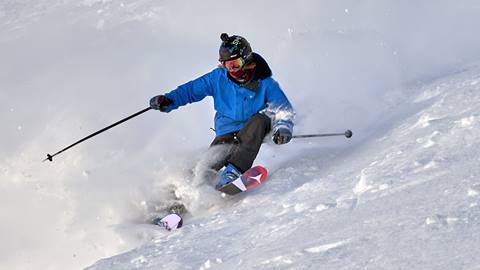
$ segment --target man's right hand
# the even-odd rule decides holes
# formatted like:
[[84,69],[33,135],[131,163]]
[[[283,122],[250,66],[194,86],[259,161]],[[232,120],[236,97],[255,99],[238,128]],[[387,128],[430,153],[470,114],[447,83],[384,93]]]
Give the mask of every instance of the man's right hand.
[[292,137],[292,134],[290,130],[288,128],[280,127],[273,135],[272,140],[273,138],[274,143],[280,145],[280,144],[284,144],[289,143]]
[[172,100],[167,97],[163,95],[157,95],[159,96],[155,96],[150,99],[150,106],[152,109],[159,110],[163,112],[167,110],[168,106],[172,104],[173,102]]

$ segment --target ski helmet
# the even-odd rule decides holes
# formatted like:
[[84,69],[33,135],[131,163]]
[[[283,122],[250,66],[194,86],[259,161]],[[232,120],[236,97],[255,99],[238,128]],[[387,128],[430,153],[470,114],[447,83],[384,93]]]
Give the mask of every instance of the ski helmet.
[[222,43],[219,49],[219,61],[225,61],[233,59],[240,57],[245,61],[251,55],[252,51],[251,47],[248,41],[244,38],[236,35],[230,36],[226,33],[222,33],[220,37],[222,41]]

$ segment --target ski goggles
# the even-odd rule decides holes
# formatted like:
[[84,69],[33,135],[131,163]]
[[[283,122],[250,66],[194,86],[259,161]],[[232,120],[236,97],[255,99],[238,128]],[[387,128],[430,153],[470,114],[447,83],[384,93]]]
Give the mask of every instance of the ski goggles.
[[242,57],[240,57],[230,60],[222,61],[222,65],[230,72],[234,72],[238,71],[242,68],[245,63],[245,62]]

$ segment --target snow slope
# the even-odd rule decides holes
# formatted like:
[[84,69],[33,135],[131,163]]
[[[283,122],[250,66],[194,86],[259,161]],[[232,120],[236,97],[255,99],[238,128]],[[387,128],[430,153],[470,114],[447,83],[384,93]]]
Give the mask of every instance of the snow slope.
[[356,147],[347,147],[340,150],[313,146],[301,155],[273,170],[269,179],[262,187],[245,196],[232,197],[218,213],[188,221],[184,228],[171,233],[159,231],[150,243],[123,254],[98,262],[89,269],[332,269],[478,269],[480,260],[477,256],[480,238],[480,184],[479,180],[480,142],[480,68],[469,71],[437,80],[430,84],[411,90],[412,96],[397,104],[391,111],[403,115],[390,122],[391,128]]
[[[246,13],[233,8],[229,1],[211,0],[198,1],[22,0],[0,0],[0,205],[0,269],[30,269],[133,268],[232,268],[392,268],[412,268],[475,269],[480,264],[472,255],[478,245],[478,137],[479,36],[474,33],[480,22],[478,1],[425,1],[415,3],[390,0],[298,1],[242,1]],[[216,67],[219,33],[242,34],[252,43],[253,49],[265,57],[297,111],[296,133],[335,132],[351,128],[355,134],[351,140],[335,138],[296,141],[281,147],[266,143],[256,163],[265,165],[272,175],[266,184],[249,195],[225,199],[212,189],[213,183],[191,175],[199,172],[210,140],[213,112],[210,98],[170,114],[148,112],[58,156],[53,163],[41,163],[45,156],[113,122],[145,108],[150,97],[169,90]],[[142,223],[163,206],[172,201],[171,186],[182,196],[194,214],[182,230],[167,234]],[[122,253],[119,257],[95,262]]]

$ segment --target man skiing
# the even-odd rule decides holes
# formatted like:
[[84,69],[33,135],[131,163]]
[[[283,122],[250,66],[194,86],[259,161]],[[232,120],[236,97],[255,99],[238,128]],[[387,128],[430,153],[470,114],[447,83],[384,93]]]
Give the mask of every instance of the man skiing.
[[292,135],[294,110],[277,82],[271,77],[272,73],[266,61],[258,54],[253,52],[249,43],[245,38],[236,35],[230,36],[223,32],[220,37],[222,41],[219,51],[219,60],[221,65],[210,72],[196,79],[179,86],[171,92],[151,98],[149,107],[164,112],[169,112],[181,106],[201,100],[207,96],[212,96],[214,100],[215,116],[215,128],[216,136],[210,146],[231,145],[230,149],[218,163],[212,166],[217,171],[224,167],[223,172],[218,176],[217,189],[233,181],[251,167],[258,153],[265,136],[272,130],[272,140],[277,144],[285,144],[291,140]]

